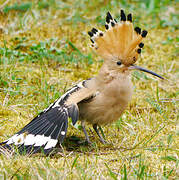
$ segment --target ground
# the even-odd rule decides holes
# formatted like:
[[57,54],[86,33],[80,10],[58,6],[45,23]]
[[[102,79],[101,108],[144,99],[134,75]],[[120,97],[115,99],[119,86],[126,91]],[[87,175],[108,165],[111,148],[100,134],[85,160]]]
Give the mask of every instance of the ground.
[[102,60],[90,47],[90,42],[87,33],[93,26],[104,30],[105,15],[108,11],[119,19],[120,8],[124,8],[126,12],[132,12],[135,24],[148,31],[148,36],[144,41],[145,46],[137,64],[153,71],[165,77],[164,81],[144,73],[134,72],[132,76],[134,87],[134,93],[132,101],[123,115],[119,120],[112,124],[104,127],[103,131],[109,144],[105,145],[101,144],[96,134],[92,132],[88,126],[88,132],[93,143],[92,145],[76,145],[75,139],[83,140],[84,136],[79,126],[73,127],[70,123],[66,140],[61,151],[55,155],[46,157],[40,154],[31,157],[18,155],[8,156],[0,155],[0,179],[177,179],[179,175],[179,124],[178,120],[179,68],[179,52],[177,48],[179,43],[178,17],[177,13],[179,5],[177,1],[162,0],[140,1],[95,0],[87,1],[78,0],[74,1],[70,0],[64,1],[50,0],[36,1],[2,0],[0,6],[0,131],[0,141],[5,140],[18,131],[57,98],[61,96],[69,87],[84,79],[95,76],[102,64]]

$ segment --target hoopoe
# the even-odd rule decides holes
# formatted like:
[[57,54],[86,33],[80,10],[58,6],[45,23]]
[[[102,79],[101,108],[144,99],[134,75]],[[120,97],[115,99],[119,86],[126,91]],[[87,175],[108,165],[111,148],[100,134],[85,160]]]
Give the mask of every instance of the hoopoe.
[[121,9],[120,22],[118,22],[113,18],[109,12],[108,12],[106,17],[105,32],[103,32],[94,28],[88,33],[93,47],[99,56],[100,55],[104,60],[104,62],[96,77],[85,80],[73,87],[69,90],[35,118],[21,130],[7,140],[1,143],[1,148],[12,150],[15,145],[21,154],[23,152],[30,153],[35,153],[41,150],[46,154],[50,153],[58,143],[62,143],[67,133],[68,123],[70,117],[74,126],[78,119],[80,119],[83,131],[87,142],[90,143],[89,137],[85,128],[85,123],[87,122],[92,125],[95,131],[99,137],[102,143],[106,143],[99,131],[99,127],[117,120],[123,113],[131,99],[133,89],[130,76],[132,70],[138,70],[147,72],[162,79],[165,79],[157,74],[134,64],[138,58],[144,45],[142,41],[148,35],[146,30],[140,31],[142,30],[138,27],[133,28],[132,17],[131,13],[126,16],[123,10]]

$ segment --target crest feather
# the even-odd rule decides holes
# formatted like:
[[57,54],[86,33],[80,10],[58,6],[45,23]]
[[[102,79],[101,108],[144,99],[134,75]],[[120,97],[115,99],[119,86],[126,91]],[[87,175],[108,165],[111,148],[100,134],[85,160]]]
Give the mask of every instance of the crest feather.
[[134,29],[132,21],[132,16],[133,15],[129,14],[126,16],[123,10],[121,10],[121,16],[119,24],[115,19],[112,18],[111,13],[107,12],[105,28],[106,28],[106,32],[103,32],[94,28],[89,32],[87,33],[90,35],[92,43],[92,47],[94,47],[97,53],[105,60],[110,60],[112,59],[117,61],[119,60],[123,63],[127,65],[132,64],[137,60],[138,56],[141,52],[141,48],[142,48],[144,44],[142,42],[143,38],[147,36],[147,31],[143,29],[142,33],[141,30],[138,26]]

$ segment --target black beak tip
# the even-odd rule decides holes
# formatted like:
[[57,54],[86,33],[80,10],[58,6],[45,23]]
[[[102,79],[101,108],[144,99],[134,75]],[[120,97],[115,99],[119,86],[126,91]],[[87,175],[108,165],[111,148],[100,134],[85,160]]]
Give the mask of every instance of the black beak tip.
[[155,76],[163,80],[165,80],[165,78],[152,71],[146,69],[139,66],[133,65],[134,69],[136,69],[141,71],[146,72]]
[[156,76],[163,80],[165,80],[165,78],[161,76]]

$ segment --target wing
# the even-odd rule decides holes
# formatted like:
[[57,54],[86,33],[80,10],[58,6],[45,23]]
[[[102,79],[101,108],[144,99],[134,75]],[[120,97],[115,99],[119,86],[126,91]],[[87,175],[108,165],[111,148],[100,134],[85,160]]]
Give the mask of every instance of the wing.
[[61,144],[66,136],[68,124],[68,118],[71,118],[73,125],[77,122],[79,114],[77,103],[84,99],[89,97],[93,94],[93,90],[92,90],[86,86],[86,82],[91,80],[82,81],[78,84],[69,90],[35,118],[21,130],[7,140],[1,143],[0,144],[2,148],[0,149],[7,149],[13,151],[16,147],[20,153],[31,154],[36,153],[41,151],[45,153],[45,154],[49,154],[57,144],[58,142]]

